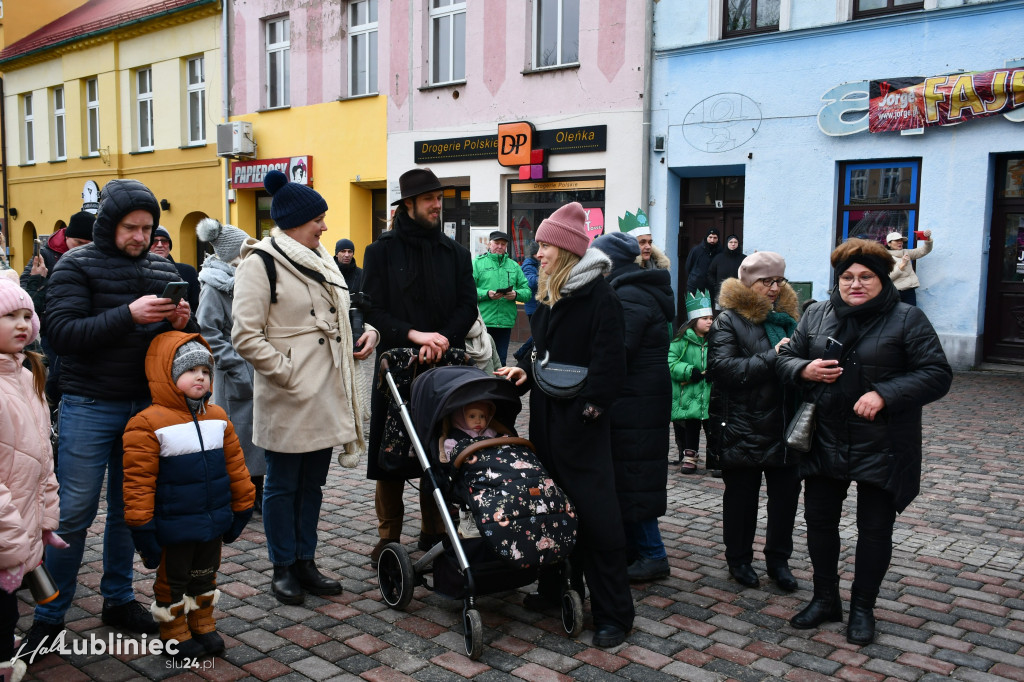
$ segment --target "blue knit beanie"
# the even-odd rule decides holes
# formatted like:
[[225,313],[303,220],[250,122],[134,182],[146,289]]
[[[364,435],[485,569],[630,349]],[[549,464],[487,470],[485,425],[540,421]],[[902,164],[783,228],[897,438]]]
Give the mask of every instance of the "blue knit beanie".
[[640,249],[637,238],[627,233],[619,232],[611,232],[601,236],[594,240],[592,247],[598,249],[607,255],[612,260],[612,269],[634,262],[636,257],[640,255]]
[[309,222],[328,210],[328,205],[322,196],[312,188],[297,183],[289,182],[285,174],[277,170],[271,170],[264,178],[263,185],[272,196],[271,216],[277,226],[285,230],[297,227]]

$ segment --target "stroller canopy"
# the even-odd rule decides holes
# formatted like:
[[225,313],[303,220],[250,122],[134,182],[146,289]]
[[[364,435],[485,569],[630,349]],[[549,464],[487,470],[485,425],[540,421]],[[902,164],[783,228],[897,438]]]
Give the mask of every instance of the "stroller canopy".
[[515,431],[515,420],[522,408],[517,388],[511,381],[491,375],[473,366],[446,366],[428,370],[414,380],[411,391],[410,414],[419,438],[432,457],[436,458],[440,425],[443,417],[473,402],[487,400],[494,402],[496,408],[494,418],[511,431]]

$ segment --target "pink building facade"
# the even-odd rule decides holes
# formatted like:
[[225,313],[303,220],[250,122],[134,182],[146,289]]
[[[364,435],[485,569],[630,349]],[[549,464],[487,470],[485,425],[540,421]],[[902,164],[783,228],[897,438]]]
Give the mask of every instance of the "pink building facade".
[[[450,189],[446,194],[443,219],[447,233],[479,253],[491,229],[509,230],[517,257],[541,220],[563,203],[578,199],[589,211],[595,236],[604,224],[618,230],[617,217],[647,206],[644,197],[647,141],[644,98],[649,49],[649,0],[494,0],[463,2],[448,0],[416,0],[391,3],[387,18],[381,3],[380,73],[382,93],[388,96],[388,202],[399,198],[398,177],[415,166],[429,166]],[[500,125],[527,121],[526,134],[499,132]],[[499,163],[499,151],[510,154]]]

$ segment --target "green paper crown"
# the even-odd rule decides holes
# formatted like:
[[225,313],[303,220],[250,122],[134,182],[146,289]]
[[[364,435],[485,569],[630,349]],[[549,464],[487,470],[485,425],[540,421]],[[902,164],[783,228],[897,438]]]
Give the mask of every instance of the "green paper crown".
[[623,232],[628,232],[638,227],[646,227],[648,224],[648,219],[645,213],[642,209],[638,209],[636,215],[632,214],[631,212],[627,211],[624,217],[618,218],[619,231]]
[[686,299],[685,303],[687,315],[687,321],[707,316],[713,314],[711,297],[708,291],[698,291],[694,293],[688,293]]

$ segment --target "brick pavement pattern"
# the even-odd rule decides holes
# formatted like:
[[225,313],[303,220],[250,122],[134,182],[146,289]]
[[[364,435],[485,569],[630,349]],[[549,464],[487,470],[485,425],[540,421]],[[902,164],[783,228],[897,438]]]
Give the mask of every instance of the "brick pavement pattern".
[[[332,468],[324,500],[318,565],[343,581],[344,593],[327,599],[308,595],[302,606],[281,606],[269,592],[270,566],[259,516],[251,522],[239,541],[224,548],[217,625],[228,646],[222,658],[205,659],[198,669],[173,668],[159,655],[47,655],[31,665],[27,679],[62,681],[185,680],[477,680],[747,680],[784,679],[799,682],[826,679],[872,682],[884,680],[1024,680],[1024,446],[1021,442],[1024,374],[958,373],[949,396],[925,409],[925,464],[921,495],[897,521],[893,561],[877,603],[878,635],[872,646],[848,645],[843,624],[828,624],[816,631],[797,631],[786,623],[810,597],[810,573],[801,508],[792,567],[803,589],[787,596],[764,577],[762,514],[754,567],[762,577],[760,589],[744,589],[728,577],[721,541],[721,480],[706,475],[684,476],[670,463],[669,513],[660,522],[673,570],[669,579],[634,586],[637,615],[634,631],[623,645],[611,651],[593,648],[589,629],[575,641],[563,635],[558,614],[534,614],[521,606],[526,589],[480,597],[486,644],[478,662],[464,657],[460,601],[449,601],[420,587],[405,612],[389,609],[382,603],[367,556],[377,540],[372,483],[364,479],[363,469]],[[92,634],[105,641],[113,632],[99,622],[102,514],[92,528],[77,596],[67,618],[68,641]],[[842,596],[847,601],[854,560],[848,543],[854,538],[852,489],[843,525]],[[150,602],[154,575],[137,563],[139,600]],[[31,624],[31,603],[21,602],[21,631]],[[417,509],[415,491],[408,487],[407,510]],[[401,539],[414,550],[416,537],[408,534]],[[407,523],[408,533],[419,532],[416,521]],[[518,427],[526,434],[526,413]]]

